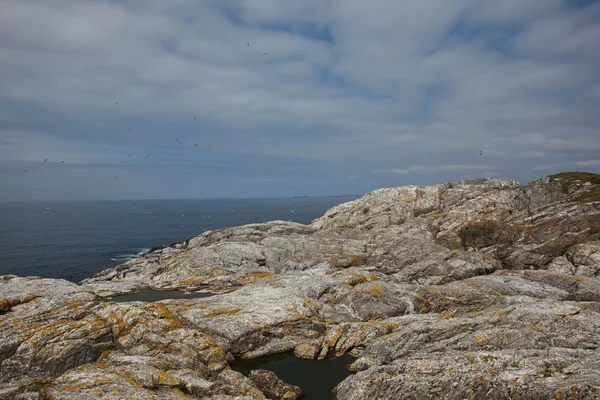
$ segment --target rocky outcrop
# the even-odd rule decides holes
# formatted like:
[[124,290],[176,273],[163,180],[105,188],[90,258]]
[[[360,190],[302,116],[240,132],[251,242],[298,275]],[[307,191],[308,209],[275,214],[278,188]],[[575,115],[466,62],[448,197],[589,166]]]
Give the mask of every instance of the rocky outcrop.
[[287,384],[280,379],[272,371],[258,369],[250,372],[249,377],[253,384],[258,388],[270,399],[276,399],[295,400],[301,397],[302,393],[301,389],[296,386]]
[[[78,285],[60,280],[0,276],[0,399],[194,398],[235,399],[294,398],[300,393],[269,372],[255,371],[248,378],[228,368],[234,358],[250,358],[291,351],[299,358],[320,359],[348,352],[357,358],[350,368],[356,373],[339,384],[334,392],[337,399],[451,399],[478,398],[501,399],[595,399],[600,397],[600,192],[599,175],[566,172],[523,185],[508,179],[474,179],[426,187],[414,186],[377,190],[359,199],[335,207],[309,225],[278,221],[207,232],[184,242],[154,250],[124,264],[110,268]],[[199,299],[122,303],[110,302],[111,296],[143,289],[195,291],[209,291],[217,295]]]

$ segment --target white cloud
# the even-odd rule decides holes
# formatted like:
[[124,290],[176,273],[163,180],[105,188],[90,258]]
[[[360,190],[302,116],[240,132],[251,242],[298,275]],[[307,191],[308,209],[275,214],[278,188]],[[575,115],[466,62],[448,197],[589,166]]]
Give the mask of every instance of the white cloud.
[[[174,137],[194,114],[199,124],[194,140],[213,143],[230,165],[242,157],[272,158],[270,171],[283,161],[309,157],[323,177],[340,175],[358,183],[375,170],[381,185],[388,184],[385,175],[417,175],[451,181],[466,172],[496,174],[527,180],[537,172],[564,168],[591,157],[600,149],[597,139],[600,99],[600,30],[597,23],[600,4],[577,8],[562,0],[537,2],[474,0],[416,2],[385,0],[374,2],[339,0],[284,2],[276,0],[192,1],[82,1],[4,0],[0,6],[0,139],[7,138],[0,150],[0,162],[32,162],[49,153],[52,158],[68,157],[78,163],[124,165],[119,153],[103,154],[101,150],[108,145],[127,153],[137,146],[154,153],[164,169],[177,162]],[[122,134],[118,131],[123,124],[139,126],[143,133]],[[181,153],[185,163],[197,162],[194,153]],[[288,173],[301,174],[309,164]]]
[[491,176],[492,170],[494,175],[498,172],[495,171],[499,168],[492,165],[467,165],[455,164],[457,165],[413,166],[406,168],[378,169],[371,171],[376,174],[390,174],[405,175],[413,173],[436,173],[444,171],[462,172],[475,171],[482,171],[482,176]]
[[591,166],[600,166],[600,160],[589,160],[585,161],[579,161],[575,163],[576,165],[580,167]]

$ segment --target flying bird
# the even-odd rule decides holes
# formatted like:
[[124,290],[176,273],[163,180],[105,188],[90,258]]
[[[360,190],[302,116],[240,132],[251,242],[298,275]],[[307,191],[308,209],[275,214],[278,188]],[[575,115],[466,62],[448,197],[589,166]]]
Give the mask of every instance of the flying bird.
[[118,102],[114,103],[118,106]]
[[248,42],[247,44],[248,48],[250,44]]
[[33,190],[36,190],[38,188],[35,186],[34,185]]
[[263,56],[267,55],[268,53],[269,52],[265,52],[264,54],[263,52]]
[[150,153],[146,155],[146,159],[147,158],[150,156],[151,156],[152,153]]
[[128,128],[129,131],[131,131],[131,128]]
[[117,180],[118,178],[118,177],[115,173],[114,176]]
[[47,162],[47,158],[43,161],[46,162]]
[[27,170],[25,170],[24,173],[27,174],[28,174]]
[[193,119],[196,120],[196,117],[194,115]]
[[106,147],[105,150],[106,151],[107,151]]
[[187,132],[184,132],[184,136],[187,136],[188,135]]
[[181,143],[178,139],[174,139],[176,140],[178,144],[182,144]]
[[194,144],[193,148],[194,147],[197,147],[198,145],[199,144]]
[[480,155],[482,155],[482,151],[480,151]]
[[65,163],[65,160],[62,160],[61,163]]
[[131,154],[129,154],[128,157],[130,157],[134,155],[133,153]]

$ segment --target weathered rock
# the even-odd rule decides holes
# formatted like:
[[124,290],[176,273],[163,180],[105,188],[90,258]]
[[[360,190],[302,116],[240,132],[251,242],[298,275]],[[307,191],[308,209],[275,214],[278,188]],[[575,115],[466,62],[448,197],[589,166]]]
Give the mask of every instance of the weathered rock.
[[285,383],[274,373],[270,371],[258,369],[250,372],[249,377],[253,384],[259,389],[270,399],[278,400],[283,399],[287,399],[294,400],[301,397],[302,393],[301,389],[299,387]]
[[[287,399],[300,395],[269,372],[253,372],[249,379],[227,367],[234,358],[252,358],[291,350],[299,358],[318,359],[349,352],[359,358],[350,367],[356,373],[337,386],[336,395],[339,400],[404,398],[413,399],[515,398],[524,400],[554,398],[595,399],[600,396],[600,278],[600,177],[592,174],[574,173],[554,175],[524,186],[507,179],[477,179],[424,187],[411,186],[377,190],[355,201],[336,206],[309,225],[279,221],[211,231],[181,243],[151,251],[134,260],[109,269],[78,285],[60,280],[0,276],[0,398],[110,399],[125,398]],[[107,297],[144,289],[203,290],[217,294],[203,299],[121,303],[106,301]]]

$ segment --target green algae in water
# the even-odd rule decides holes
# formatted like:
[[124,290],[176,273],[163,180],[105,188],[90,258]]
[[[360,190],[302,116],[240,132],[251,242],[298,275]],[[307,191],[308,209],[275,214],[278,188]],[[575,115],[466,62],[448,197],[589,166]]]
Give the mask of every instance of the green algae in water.
[[321,360],[308,360],[296,358],[292,353],[284,353],[250,360],[236,359],[235,363],[231,365],[232,369],[247,376],[252,369],[265,369],[273,372],[286,383],[295,385],[301,388],[304,394],[302,400],[324,400],[333,398],[332,391],[338,384],[351,374],[348,367],[356,359],[346,353],[340,357]]
[[131,302],[135,301],[152,302],[173,299],[188,299],[203,298],[213,296],[213,293],[185,293],[178,291],[169,291],[147,290],[143,290],[139,292],[131,294],[114,296],[110,301],[121,302]]

